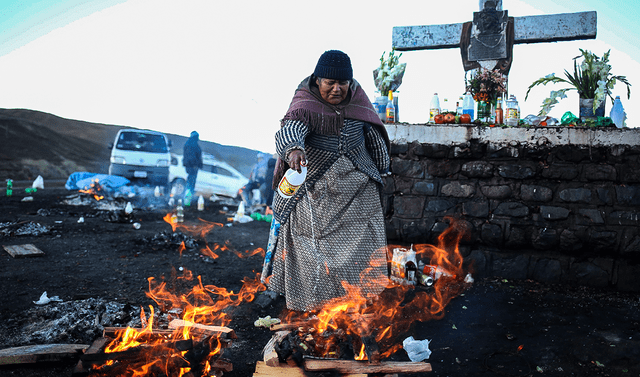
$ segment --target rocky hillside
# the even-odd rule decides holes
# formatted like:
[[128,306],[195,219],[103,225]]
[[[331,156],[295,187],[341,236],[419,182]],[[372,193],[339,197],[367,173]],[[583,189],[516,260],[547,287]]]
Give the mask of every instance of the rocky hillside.
[[[48,113],[23,109],[0,109],[0,181],[10,178],[16,180],[33,180],[40,174],[46,179],[65,179],[72,173],[78,171],[86,171],[98,173],[108,173],[110,147],[118,130],[126,126],[100,124],[62,118]],[[200,145],[204,152],[212,154],[219,159],[227,162],[247,176],[255,163],[258,151],[240,147],[221,145],[216,143],[201,141]],[[186,138],[178,135],[167,134],[172,143],[172,150],[181,155]]]

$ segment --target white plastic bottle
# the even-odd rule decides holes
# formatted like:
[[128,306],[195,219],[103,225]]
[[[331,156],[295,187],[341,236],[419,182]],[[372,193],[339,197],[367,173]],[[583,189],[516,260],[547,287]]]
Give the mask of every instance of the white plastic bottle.
[[179,224],[180,223],[184,222],[184,210],[183,206],[182,199],[179,199],[178,202],[176,209],[176,220]]
[[434,122],[434,117],[439,114],[440,114],[441,110],[440,105],[439,98],[437,93],[434,93],[434,95],[431,101],[430,106],[430,115],[429,122],[432,123]]
[[197,202],[197,210],[200,211],[204,211],[205,206],[204,199],[202,195],[200,195]]
[[472,95],[471,94],[467,92],[465,95],[463,100],[462,111],[463,114],[469,114],[471,118],[472,122],[474,120],[475,106],[475,102]]
[[509,99],[507,100],[506,105],[504,118],[506,126],[517,126],[519,122],[520,116],[520,109],[516,98],[514,95],[510,95]]
[[307,170],[307,166],[301,166],[301,173],[298,173],[296,170],[289,168],[281,180],[278,186],[278,193],[284,198],[289,198],[293,196],[297,190],[302,184],[306,178]]

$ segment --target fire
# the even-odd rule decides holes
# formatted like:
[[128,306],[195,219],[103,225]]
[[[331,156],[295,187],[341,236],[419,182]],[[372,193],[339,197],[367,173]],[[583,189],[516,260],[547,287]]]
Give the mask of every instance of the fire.
[[[326,303],[317,311],[312,313],[288,312],[283,323],[303,323],[307,326],[312,327],[313,337],[314,356],[329,358],[336,357],[340,344],[350,340],[354,359],[375,362],[381,358],[388,357],[402,347],[399,337],[405,336],[415,321],[425,321],[443,318],[446,305],[466,288],[462,281],[468,272],[463,269],[463,259],[459,251],[458,244],[466,232],[453,220],[451,225],[438,239],[437,245],[414,245],[418,259],[429,265],[436,266],[441,273],[431,288],[421,288],[407,284],[393,284],[386,276],[374,276],[369,269],[362,274],[360,286],[342,283],[346,293],[343,297],[334,299]],[[384,288],[383,292],[376,297],[370,297],[366,292],[375,291]],[[390,250],[395,246],[389,245]]]
[[88,194],[93,195],[94,199],[97,201],[104,199],[104,196],[101,194],[102,188],[100,184],[98,179],[94,179],[96,180],[92,180],[92,182],[89,187],[90,188],[86,188],[78,190],[79,192]]

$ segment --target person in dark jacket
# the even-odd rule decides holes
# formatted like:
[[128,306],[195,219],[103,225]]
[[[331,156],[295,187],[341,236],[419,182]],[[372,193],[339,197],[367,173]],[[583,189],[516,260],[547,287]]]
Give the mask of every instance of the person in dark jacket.
[[200,146],[198,145],[199,137],[198,131],[192,131],[189,138],[185,143],[183,151],[183,164],[188,175],[187,182],[187,189],[192,195],[194,191],[198,170],[203,167],[202,152]]

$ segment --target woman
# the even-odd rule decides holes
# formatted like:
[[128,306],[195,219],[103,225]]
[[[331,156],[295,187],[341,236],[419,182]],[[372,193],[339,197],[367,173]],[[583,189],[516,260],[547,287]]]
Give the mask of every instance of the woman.
[[[290,106],[282,121],[282,127],[276,134],[276,148],[280,160],[274,176],[274,186],[279,182],[286,169],[284,162],[299,172],[305,163],[308,170],[305,182],[290,200],[275,194],[273,206],[274,220],[263,273],[263,280],[267,275],[269,288],[286,296],[287,307],[292,310],[307,311],[318,309],[325,301],[348,294],[343,286],[345,282],[362,289],[361,295],[375,295],[381,292],[387,280],[386,239],[380,195],[382,184],[381,175],[389,171],[389,140],[385,129],[363,89],[353,78],[350,58],[341,51],[331,50],[322,54],[312,75],[304,79],[297,89]],[[361,273],[366,282],[376,284],[361,284]],[[271,261],[272,275],[268,274]]]

